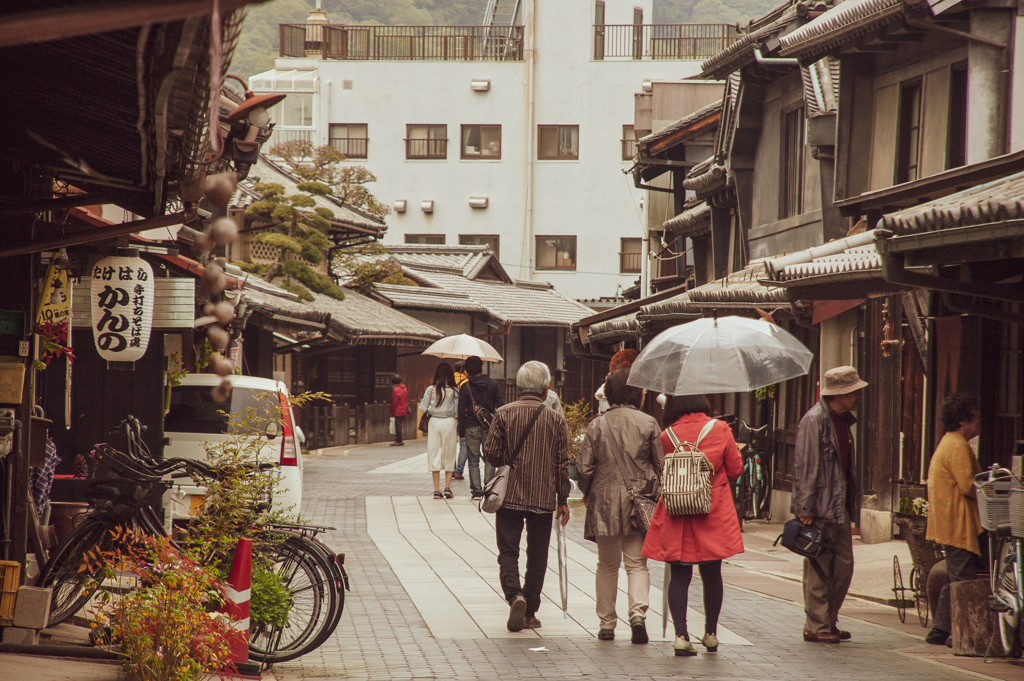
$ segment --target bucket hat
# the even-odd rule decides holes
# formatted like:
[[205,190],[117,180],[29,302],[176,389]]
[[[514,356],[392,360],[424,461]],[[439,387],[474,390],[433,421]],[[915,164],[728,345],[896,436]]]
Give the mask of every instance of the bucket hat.
[[868,383],[860,378],[856,369],[851,366],[841,366],[826,371],[824,375],[824,385],[820,393],[823,396],[844,395],[867,387]]

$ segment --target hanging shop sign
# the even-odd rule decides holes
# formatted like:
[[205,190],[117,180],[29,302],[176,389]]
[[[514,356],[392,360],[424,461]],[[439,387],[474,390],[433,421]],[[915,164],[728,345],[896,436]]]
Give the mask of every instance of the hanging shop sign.
[[107,361],[134,362],[145,354],[152,325],[154,298],[154,280],[152,268],[146,261],[138,257],[111,256],[101,260],[93,267],[91,286],[91,311],[93,335],[98,354]]

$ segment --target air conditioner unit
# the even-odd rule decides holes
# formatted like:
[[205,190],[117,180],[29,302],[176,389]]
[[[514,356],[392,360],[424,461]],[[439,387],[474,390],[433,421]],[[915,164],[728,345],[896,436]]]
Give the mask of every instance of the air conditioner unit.
[[488,207],[489,201],[488,197],[469,197],[469,203],[470,207],[476,209],[483,209]]
[[422,200],[421,203],[421,208],[422,212],[427,213],[432,213],[434,210],[434,200]]
[[404,198],[399,200],[395,200],[393,204],[393,208],[396,213],[402,213],[406,212],[407,208],[407,202]]
[[486,92],[490,90],[490,86],[491,84],[489,79],[472,79],[471,82],[471,90],[478,92]]

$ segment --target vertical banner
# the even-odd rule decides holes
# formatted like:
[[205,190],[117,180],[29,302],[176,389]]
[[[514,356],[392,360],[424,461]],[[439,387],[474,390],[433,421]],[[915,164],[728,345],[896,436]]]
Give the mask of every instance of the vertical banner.
[[98,354],[106,361],[135,362],[145,354],[151,331],[155,293],[152,267],[140,257],[110,256],[99,261],[93,268],[91,288],[91,306],[93,335]]

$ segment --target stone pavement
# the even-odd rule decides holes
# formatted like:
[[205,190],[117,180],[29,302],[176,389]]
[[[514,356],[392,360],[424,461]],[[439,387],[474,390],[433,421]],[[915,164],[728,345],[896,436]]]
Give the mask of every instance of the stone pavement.
[[[455,481],[456,500],[434,501],[425,459],[425,442],[419,439],[402,448],[372,446],[330,449],[305,461],[304,515],[309,521],[337,527],[326,539],[337,551],[344,552],[353,590],[347,596],[345,613],[334,637],[314,653],[272,669],[276,679],[533,679],[656,679],[666,677],[714,679],[821,679],[837,675],[866,681],[900,676],[903,680],[992,678],[1024,680],[1024,667],[1002,660],[986,665],[982,660],[956,657],[923,643],[924,630],[908,612],[908,624],[900,625],[894,608],[879,602],[891,598],[892,556],[897,551],[908,572],[911,558],[902,542],[857,547],[854,591],[866,597],[848,599],[841,625],[853,633],[852,642],[832,646],[803,643],[799,558],[771,545],[779,527],[748,522],[745,535],[747,551],[731,560],[725,569],[726,595],[720,626],[722,644],[719,653],[687,658],[672,657],[670,637],[661,637],[661,579],[664,565],[652,562],[651,610],[648,619],[652,642],[645,646],[631,645],[625,620],[614,643],[596,641],[597,622],[592,594],[597,549],[583,538],[582,505],[572,504],[574,517],[567,528],[569,570],[568,619],[561,612],[556,553],[552,550],[538,630],[510,633],[503,627],[508,610],[498,590],[492,515],[480,514],[468,499],[468,481]],[[698,635],[704,630],[698,578],[691,590],[690,630]],[[625,594],[620,593],[619,613],[625,615]],[[625,589],[625,572],[620,573],[620,592]]]
[[[398,449],[381,445],[331,449],[306,459],[303,512],[309,522],[337,527],[325,539],[336,551],[344,552],[352,588],[337,632],[321,648],[298,660],[277,665],[263,677],[282,681],[342,679],[527,679],[722,679],[732,681],[841,678],[870,681],[900,677],[902,681],[989,679],[1024,681],[1024,667],[1017,661],[954,657],[946,648],[926,645],[914,611],[902,625],[891,605],[892,555],[900,555],[906,581],[911,561],[905,544],[898,542],[867,546],[855,541],[855,580],[840,623],[854,638],[840,645],[805,644],[800,635],[803,620],[799,557],[771,544],[782,526],[747,522],[744,536],[746,551],[727,562],[723,572],[727,587],[719,630],[722,643],[718,653],[676,659],[671,652],[671,622],[668,637],[661,637],[661,563],[651,562],[650,645],[631,645],[625,620],[614,642],[597,641],[593,594],[596,548],[583,538],[583,506],[572,502],[573,517],[566,529],[569,567],[568,617],[564,619],[560,604],[556,553],[552,550],[541,610],[542,629],[511,633],[504,626],[508,610],[498,590],[493,516],[479,513],[468,499],[468,481],[454,482],[455,501],[433,501],[423,439]],[[41,681],[113,681],[124,678],[114,663],[0,654],[0,681],[30,679]],[[703,632],[700,578],[695,578],[691,591],[690,630],[698,636]],[[625,594],[620,592],[619,613],[626,613]],[[620,591],[625,591],[625,572],[620,572]]]

